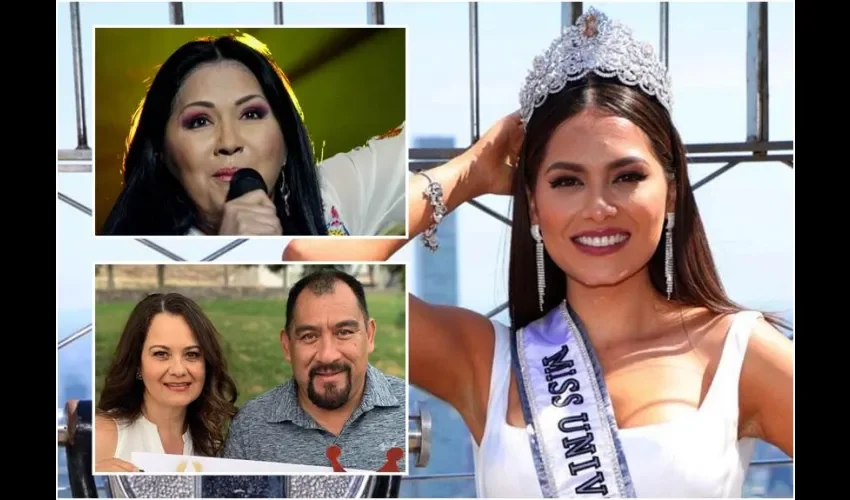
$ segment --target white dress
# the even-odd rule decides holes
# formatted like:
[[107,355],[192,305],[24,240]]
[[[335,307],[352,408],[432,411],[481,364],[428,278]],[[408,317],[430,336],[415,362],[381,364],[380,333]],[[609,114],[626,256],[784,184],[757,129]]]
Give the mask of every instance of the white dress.
[[[159,434],[155,425],[142,415],[133,422],[126,422],[116,421],[117,429],[117,442],[114,457],[131,462],[131,456],[133,452],[144,452],[165,454]],[[193,456],[193,445],[191,434],[187,429],[183,436],[184,446],[182,455]]]
[[[391,229],[399,227],[404,235],[407,206],[405,200],[408,165],[405,123],[398,127],[368,140],[366,144],[344,153],[340,153],[326,159],[318,165],[325,222],[329,235],[344,236],[379,236]],[[191,228],[186,235],[201,236],[205,234],[196,228]]]
[[319,166],[322,194],[328,231],[332,235],[379,236],[395,225],[401,225],[403,235],[407,208],[405,198],[408,169],[406,134],[404,123],[401,126],[377,137],[370,139],[365,145],[348,152],[335,155],[323,161]]
[[[738,439],[738,401],[740,373],[751,330],[760,313],[747,311],[736,314],[725,341],[720,362],[712,383],[700,409],[689,416],[666,423],[618,430],[637,497],[680,498],[741,497],[743,484],[754,450],[755,440],[750,438]],[[510,426],[506,421],[506,416],[510,378],[510,332],[505,325],[495,322],[495,348],[485,429],[480,447],[472,440],[478,497],[543,497],[536,474],[526,429]]]

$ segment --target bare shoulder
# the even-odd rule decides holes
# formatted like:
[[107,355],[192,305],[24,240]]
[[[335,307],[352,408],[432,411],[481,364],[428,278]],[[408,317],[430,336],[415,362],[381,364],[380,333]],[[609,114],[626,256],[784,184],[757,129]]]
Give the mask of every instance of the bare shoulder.
[[754,324],[751,330],[743,364],[741,376],[742,387],[757,388],[766,388],[776,383],[791,382],[793,374],[794,343],[763,318],[759,318]]
[[96,432],[98,437],[112,435],[117,436],[118,428],[116,421],[112,418],[106,415],[100,414],[96,414],[94,423]]
[[[789,367],[793,354],[793,343],[761,316],[753,322],[748,335],[748,341],[744,351],[744,358],[741,375],[742,380],[749,377],[762,378],[772,370],[783,370]],[[733,334],[732,328],[739,315],[732,313],[717,313],[701,308],[695,308],[685,313],[684,320],[694,343],[701,355],[708,358],[710,364],[719,362],[730,339],[729,335]]]
[[682,326],[687,333],[690,341],[698,355],[707,363],[709,372],[714,372],[722,356],[724,347],[734,319],[734,314],[718,313],[703,307],[692,307],[683,311],[681,318]]
[[742,436],[753,437],[764,440],[782,449],[788,455],[793,456],[793,388],[794,366],[794,343],[768,322],[760,318],[754,325],[751,330],[741,372],[740,389],[740,421],[739,428]]
[[100,414],[96,414],[94,423],[95,437],[95,461],[111,458],[113,457],[116,449],[118,438],[118,429],[116,421],[108,416]]
[[775,349],[789,353],[793,352],[793,341],[768,322],[764,317],[760,317],[755,323],[750,333],[750,348],[763,349],[767,348],[768,350]]

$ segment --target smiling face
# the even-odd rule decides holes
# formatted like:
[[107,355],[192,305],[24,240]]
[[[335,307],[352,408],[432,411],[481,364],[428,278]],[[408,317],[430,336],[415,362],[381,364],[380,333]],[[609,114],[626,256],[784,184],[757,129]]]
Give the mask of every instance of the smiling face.
[[354,293],[344,282],[336,281],[333,290],[317,294],[308,289],[303,290],[295,302],[295,309],[289,329],[280,336],[286,358],[291,364],[300,392],[319,408],[333,410],[345,405],[353,394],[358,394],[365,383],[369,355],[374,349],[375,321],[365,318]]
[[168,313],[158,313],[151,321],[142,350],[140,371],[145,388],[145,400],[164,407],[185,407],[198,398],[203,390],[206,374],[204,357],[199,344],[189,325],[182,316]]
[[570,278],[587,286],[603,286],[616,284],[643,270],[658,247],[666,213],[675,206],[672,196],[675,190],[644,132],[628,120],[588,109],[565,121],[556,128],[546,148],[530,198],[531,221],[539,224],[545,247],[552,259]]
[[229,60],[200,65],[187,76],[176,97],[166,129],[165,146],[170,167],[204,218],[217,220],[222,212],[233,173],[240,168],[253,168],[260,173],[269,189],[273,188],[286,158],[286,147],[279,123],[272,112],[259,83],[253,74],[239,62]]

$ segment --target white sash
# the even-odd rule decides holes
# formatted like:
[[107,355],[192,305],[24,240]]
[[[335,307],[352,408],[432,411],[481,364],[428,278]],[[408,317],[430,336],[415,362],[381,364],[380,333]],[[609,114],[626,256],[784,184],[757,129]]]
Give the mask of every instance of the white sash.
[[517,378],[520,396],[538,477],[544,497],[553,498],[597,496],[611,498],[636,496],[618,436],[618,429],[599,363],[583,329],[566,304],[562,303],[544,316],[512,335],[512,359]]

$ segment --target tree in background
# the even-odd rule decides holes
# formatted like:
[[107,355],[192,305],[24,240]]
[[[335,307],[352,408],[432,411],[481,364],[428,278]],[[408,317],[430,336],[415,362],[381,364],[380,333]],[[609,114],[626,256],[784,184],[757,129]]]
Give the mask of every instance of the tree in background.
[[95,267],[96,277],[101,276],[104,268],[106,269],[107,277],[107,288],[111,290],[115,289],[114,266],[110,264],[104,265],[102,264]]

